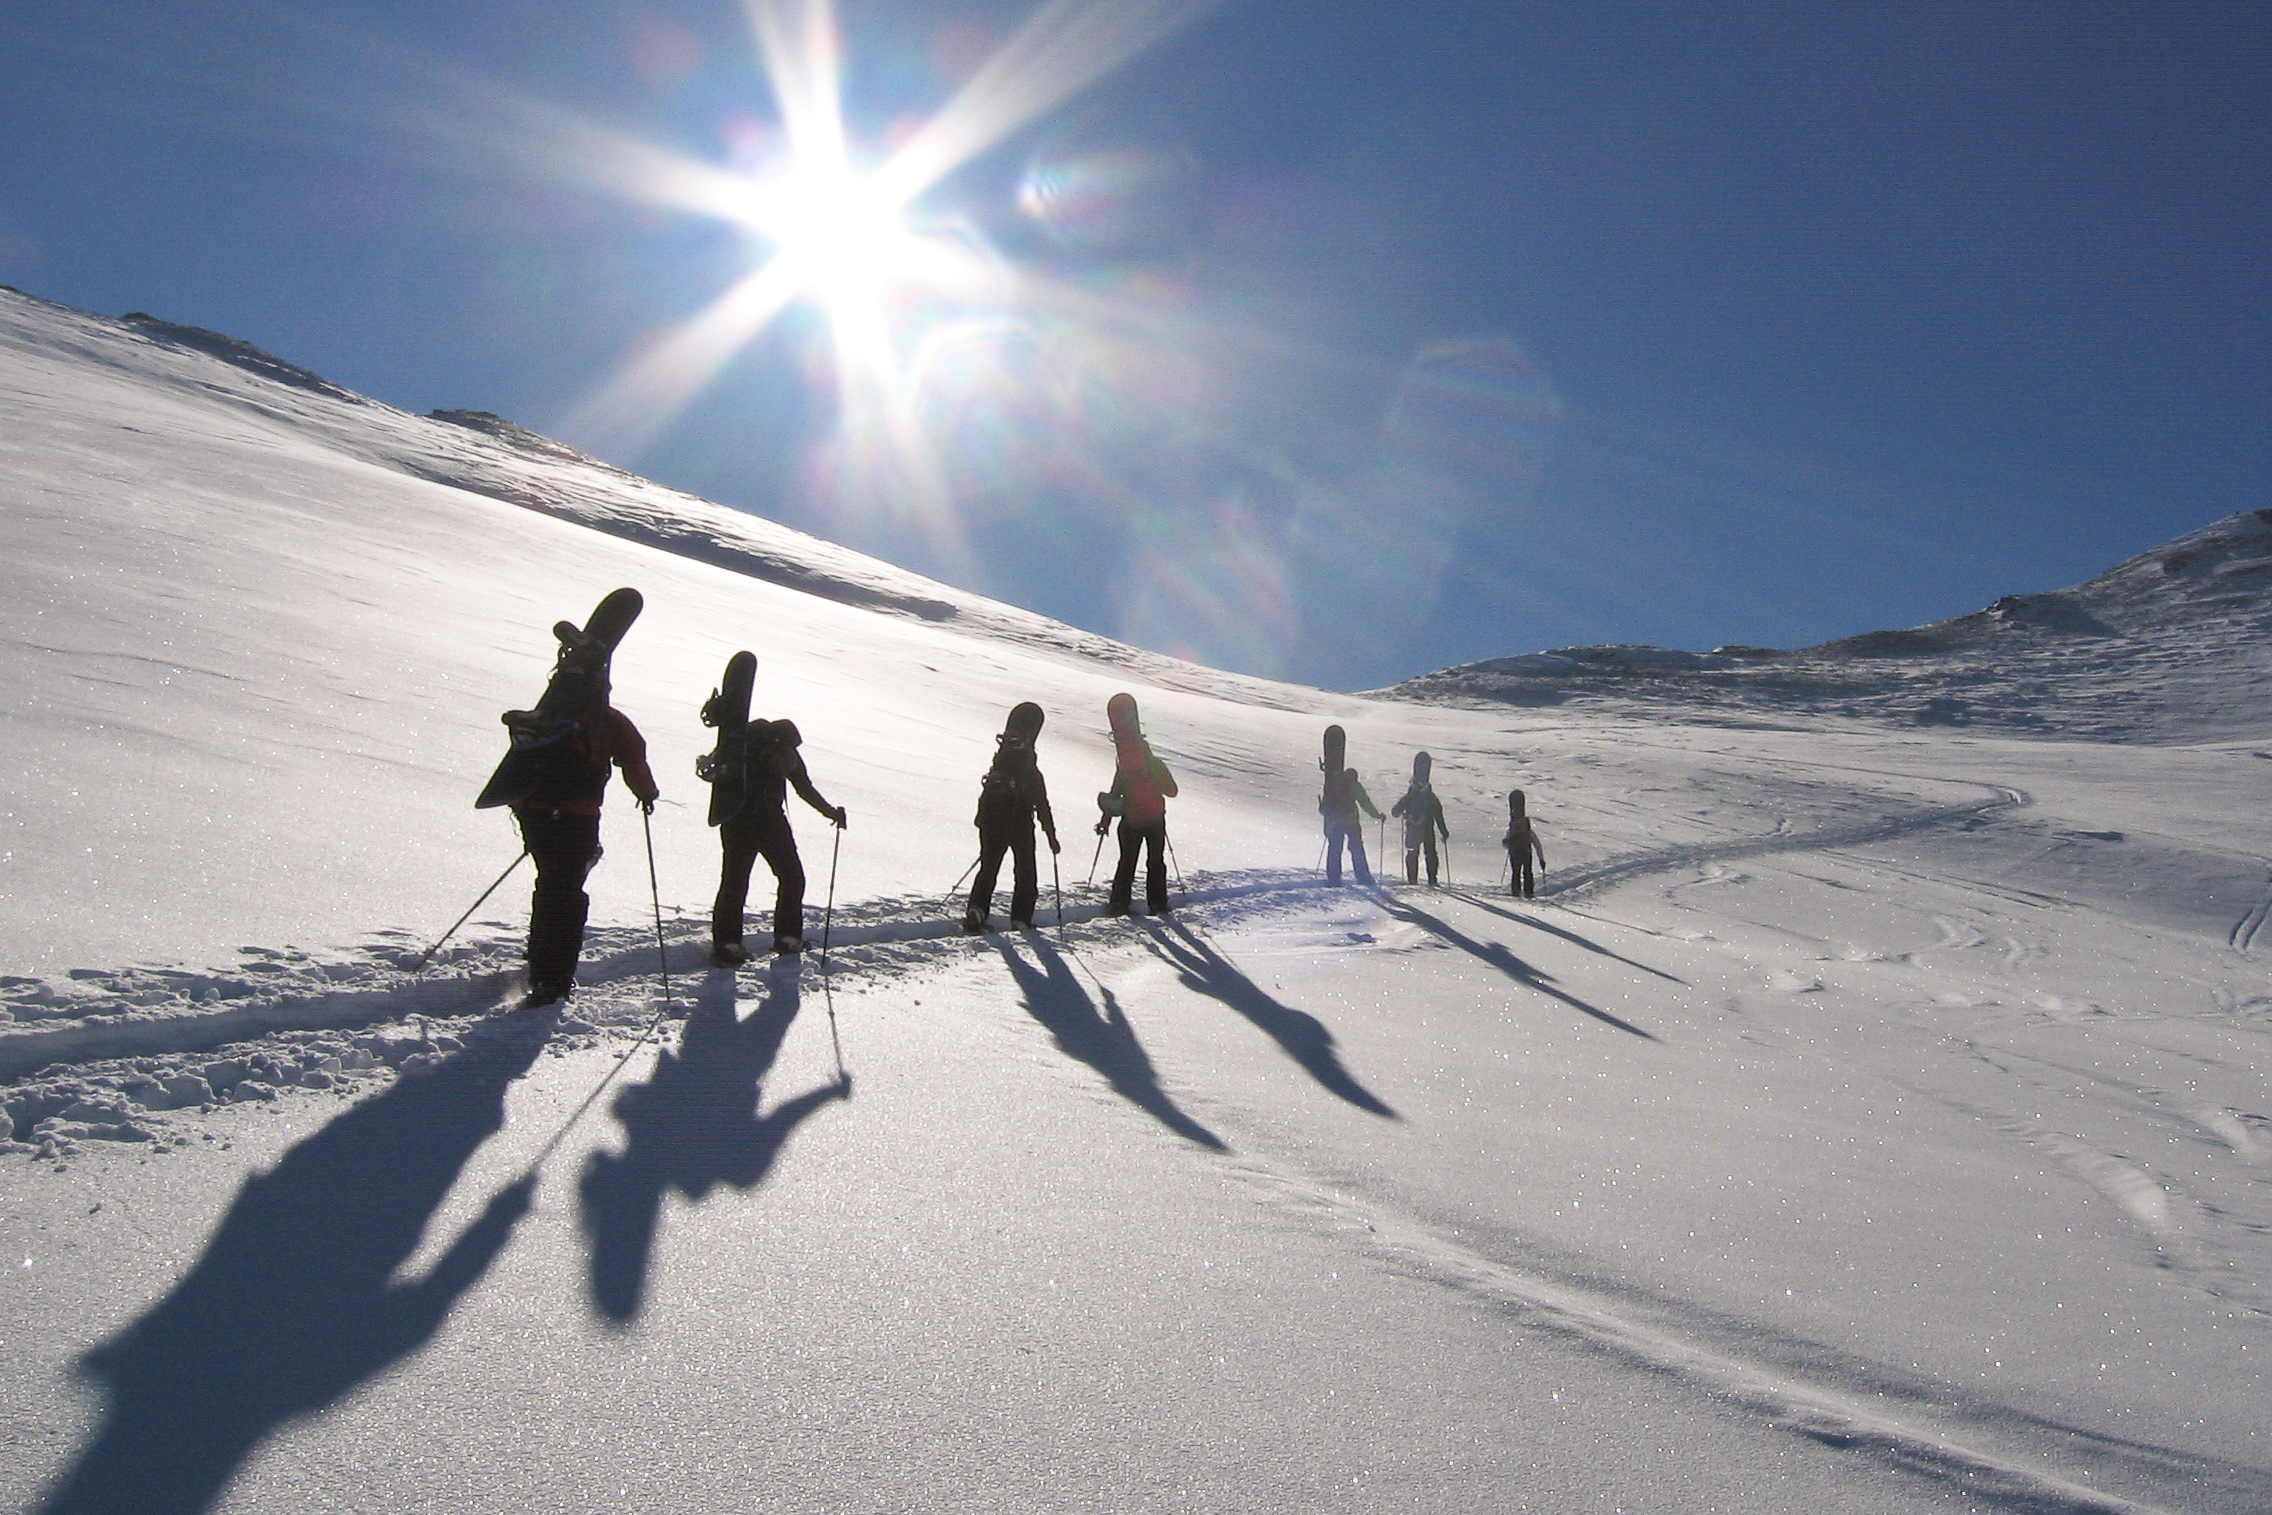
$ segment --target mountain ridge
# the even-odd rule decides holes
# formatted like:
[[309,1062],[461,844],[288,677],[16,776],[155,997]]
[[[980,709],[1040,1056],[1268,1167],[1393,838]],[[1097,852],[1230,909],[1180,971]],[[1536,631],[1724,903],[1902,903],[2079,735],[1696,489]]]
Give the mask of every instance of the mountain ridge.
[[2065,589],[2005,596],[1978,611],[1913,628],[1866,632],[1795,650],[1726,645],[1706,654],[1628,644],[1567,648],[1455,665],[1368,694],[1439,703],[1541,707],[1571,704],[1658,712],[1676,704],[1694,719],[1753,720],[1804,717],[1983,728],[2005,734],[2124,742],[2258,740],[2272,734],[2264,697],[2272,692],[2272,510],[2252,510],[2216,520]]

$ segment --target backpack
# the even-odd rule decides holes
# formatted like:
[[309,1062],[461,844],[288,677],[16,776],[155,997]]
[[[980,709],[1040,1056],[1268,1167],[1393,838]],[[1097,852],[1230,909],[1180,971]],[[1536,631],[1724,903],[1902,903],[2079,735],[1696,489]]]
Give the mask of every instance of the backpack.
[[1032,747],[1024,742],[1006,736],[1001,739],[995,759],[981,779],[981,787],[973,824],[984,829],[990,818],[997,822],[1015,822],[1025,801],[1025,775],[1033,769],[1035,760]]

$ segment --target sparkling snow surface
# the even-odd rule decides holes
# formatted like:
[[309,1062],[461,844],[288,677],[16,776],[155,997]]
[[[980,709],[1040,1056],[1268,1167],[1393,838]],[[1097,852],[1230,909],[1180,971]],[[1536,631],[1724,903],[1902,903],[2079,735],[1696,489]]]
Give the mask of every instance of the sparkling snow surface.
[[[2111,707],[2058,685],[2054,739],[1903,715],[1905,665],[1841,673],[1855,717],[1774,690],[1523,706],[1372,701],[1210,673],[1105,642],[602,468],[524,436],[426,419],[215,355],[202,337],[0,295],[0,612],[9,779],[0,830],[0,1250],[8,1292],[0,1496],[22,1508],[274,1511],[1461,1510],[1546,1511],[2272,1510],[2272,873],[2272,733],[2250,673],[2222,704],[2206,667],[2260,668],[2255,620],[2181,596],[2147,639],[2165,679],[2102,646],[2060,679],[2160,689],[2109,743]],[[549,669],[550,627],[623,583],[648,596],[614,671],[666,793],[652,826],[675,1014],[638,1044],[663,1001],[639,812],[614,791],[581,990],[555,1022],[507,1016],[527,879],[517,874],[422,976],[407,967],[516,853],[509,818],[469,803]],[[717,858],[691,762],[709,743],[695,713],[729,653],[758,654],[757,711],[796,718],[816,785],[847,807],[830,956],[711,972],[700,955]],[[962,938],[946,893],[974,850],[975,783],[1011,703],[1049,710],[1041,751],[1065,837],[1063,929]],[[1331,720],[1384,809],[1425,748],[1454,833],[1448,887],[1325,891],[1317,875],[1316,746]],[[1103,701],[1126,687],[1185,790],[1169,816],[1184,886],[1167,921],[1100,919],[1087,826],[1110,768]],[[1527,789],[1550,863],[1535,903],[1494,888],[1507,788]],[[831,833],[793,800],[818,934]],[[1628,656],[1668,677],[1720,666]]]

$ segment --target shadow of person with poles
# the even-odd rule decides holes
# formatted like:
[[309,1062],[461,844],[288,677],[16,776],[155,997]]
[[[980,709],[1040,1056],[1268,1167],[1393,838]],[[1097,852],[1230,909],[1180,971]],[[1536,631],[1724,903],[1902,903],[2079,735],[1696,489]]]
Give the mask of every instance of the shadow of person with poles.
[[627,1325],[642,1308],[663,1193],[674,1187],[691,1200],[702,1201],[717,1184],[746,1191],[763,1181],[796,1128],[831,1100],[850,1099],[851,1083],[845,1074],[758,1115],[762,1085],[800,1008],[801,957],[776,958],[765,973],[765,999],[747,1019],[737,1019],[737,976],[730,970],[711,971],[683,1028],[677,1051],[663,1050],[647,1082],[625,1088],[612,1107],[627,1139],[621,1153],[598,1149],[588,1158],[579,1183],[580,1219],[590,1248],[589,1283],[593,1309],[610,1324]]
[[477,1045],[354,1106],[288,1151],[272,1170],[248,1178],[192,1269],[160,1304],[83,1362],[110,1394],[103,1422],[93,1441],[38,1508],[40,1515],[188,1515],[209,1508],[259,1441],[285,1421],[320,1411],[428,1343],[460,1297],[485,1274],[530,1206],[534,1170],[496,1194],[421,1279],[394,1281],[470,1157],[503,1123],[505,1090],[532,1064],[544,1038],[525,1036]]
[[1322,1020],[1277,1001],[1180,919],[1170,918],[1152,924],[1145,937],[1147,947],[1174,969],[1185,987],[1224,1003],[1276,1040],[1282,1048],[1324,1088],[1357,1107],[1392,1120],[1402,1119],[1395,1110],[1370,1092],[1341,1064],[1334,1037]]
[[1485,962],[1527,988],[1537,991],[1608,1025],[1642,1039],[1659,1040],[1652,1033],[1598,1007],[1589,1004],[1557,986],[1552,976],[1527,964],[1498,942],[1483,943],[1461,932],[1438,917],[1400,899],[1384,894],[1380,906],[1391,916],[1417,926]]
[[1519,914],[1490,901],[1471,890],[1447,887],[1442,893],[1499,918],[1555,937],[1596,955],[1603,956],[1665,981],[1686,987],[1686,981],[1673,974],[1615,952],[1576,931],[1556,925],[1535,914]]
[[1025,938],[1039,964],[1029,961],[1007,937],[995,943],[1022,995],[1028,1013],[1050,1032],[1063,1052],[1099,1072],[1114,1091],[1184,1138],[1216,1151],[1230,1150],[1222,1139],[1182,1111],[1161,1087],[1156,1071],[1115,997],[1099,983],[1102,1011],[1081,982],[1066,954],[1035,932]]

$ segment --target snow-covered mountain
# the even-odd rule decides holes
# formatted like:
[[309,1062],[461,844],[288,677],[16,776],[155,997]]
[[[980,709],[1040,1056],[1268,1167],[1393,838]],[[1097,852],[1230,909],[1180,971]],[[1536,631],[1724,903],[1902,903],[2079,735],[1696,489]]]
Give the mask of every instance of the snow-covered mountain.
[[1738,719],[1869,719],[2114,741],[2265,740],[2272,726],[2272,510],[2231,515],[2121,564],[2084,584],[2054,592],[2009,595],[1979,612],[1912,629],[1866,633],[1795,651],[1733,646],[1702,654],[1633,645],[1575,648],[1477,662],[1424,675],[1380,693],[1403,698],[1546,706],[1577,702],[1603,708],[1713,710]]
[[[2158,554],[2042,609],[1934,630],[1936,654],[1822,656],[1866,686],[1850,719],[1758,662],[1554,705],[1364,699],[1234,677],[1137,652],[624,475],[481,412],[410,417],[217,335],[0,294],[0,751],[0,1248],[11,1308],[0,1499],[40,1510],[1029,1510],[2242,1511],[2272,1509],[2264,1414],[2272,1349],[2272,1002],[2258,940],[2272,903],[2272,763],[2240,733],[2246,685],[2219,680],[2182,625],[2237,626],[2260,526],[2225,522],[2165,571]],[[578,993],[556,1021],[507,1018],[527,894],[516,875],[424,973],[418,955],[514,858],[511,822],[469,803],[551,664],[550,625],[628,583],[649,603],[615,661],[616,703],[644,728],[666,798],[651,824],[612,804]],[[758,652],[758,711],[796,717],[817,785],[853,817],[841,839],[798,810],[816,920],[833,879],[830,957],[712,971],[701,952],[718,859],[691,764],[711,739],[696,715],[729,652]],[[954,925],[978,779],[1010,704],[1035,698],[1065,846],[1037,931],[965,938]],[[1105,919],[1088,869],[1108,694],[1131,688],[1176,776],[1177,911],[1164,920]],[[1443,886],[1321,887],[1315,756],[1329,720],[1384,810],[1425,748],[1451,828]],[[1978,665],[2016,689],[2012,648],[2062,662],[2057,703],[2125,739],[1916,723],[1890,671]],[[1492,885],[1509,788],[1527,791],[1549,862],[1533,902]]]

